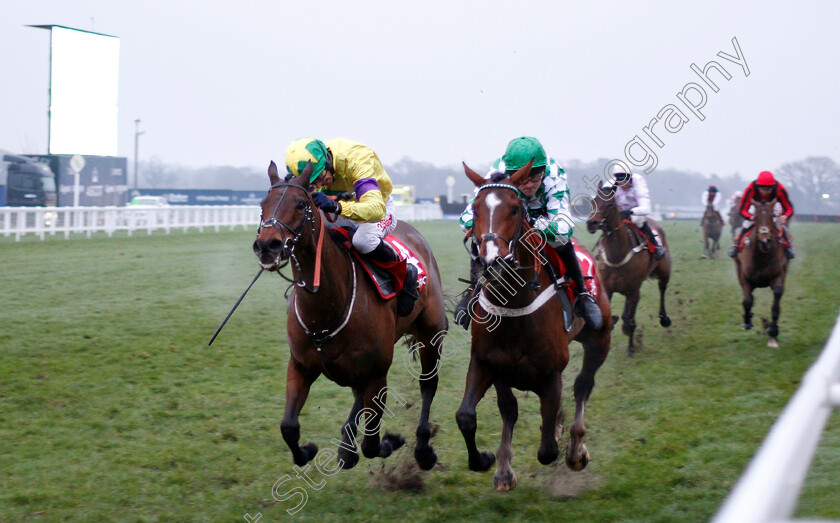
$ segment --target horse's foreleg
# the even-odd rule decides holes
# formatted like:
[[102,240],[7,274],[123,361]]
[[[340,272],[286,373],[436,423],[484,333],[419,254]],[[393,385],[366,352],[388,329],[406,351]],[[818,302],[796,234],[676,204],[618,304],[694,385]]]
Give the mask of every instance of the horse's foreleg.
[[494,489],[498,491],[509,491],[514,489],[516,485],[516,476],[511,466],[512,456],[512,438],[514,427],[518,417],[518,403],[510,387],[504,383],[496,382],[495,386],[497,393],[497,402],[503,422],[503,428],[501,441],[497,454],[498,461],[496,470],[494,474]]
[[559,371],[549,376],[547,385],[537,392],[540,398],[542,423],[541,428],[541,444],[537,456],[540,463],[544,465],[548,465],[556,460],[559,454],[558,441],[558,421],[562,388],[562,377]]
[[342,463],[342,468],[347,469],[351,469],[358,463],[359,457],[358,450],[356,445],[357,425],[357,418],[363,406],[363,397],[360,392],[354,389],[355,400],[347,419],[342,428],[342,438],[339,445],[338,456]]
[[636,290],[630,291],[625,295],[626,297],[624,309],[622,313],[622,332],[628,336],[628,355],[632,356],[635,352],[634,337],[634,332],[636,327],[635,316],[636,310],[640,297],[640,293],[638,289],[634,289]]
[[281,432],[284,440],[292,452],[294,461],[297,466],[302,466],[314,458],[318,450],[316,444],[310,443],[299,447],[300,429],[298,417],[306,401],[311,385],[317,377],[317,372],[307,372],[294,358],[290,357],[287,371],[286,390],[286,408],[281,424]]
[[570,469],[579,471],[586,467],[590,458],[587,448],[583,443],[583,439],[586,432],[584,417],[585,405],[590,396],[595,384],[594,376],[607,357],[610,347],[610,335],[608,331],[602,337],[584,342],[584,359],[581,370],[574,383],[575,411],[574,421],[570,430],[570,439],[566,452],[566,463]]
[[773,298],[773,302],[771,310],[772,320],[766,331],[769,336],[774,339],[778,336],[778,319],[780,315],[780,301],[782,297],[784,289],[783,283],[779,282],[773,285],[772,284]]
[[380,440],[380,430],[387,397],[387,382],[385,376],[372,379],[364,389],[363,398],[365,418],[364,438],[361,445],[363,455],[369,459],[377,457],[386,458],[405,443],[404,436],[386,433]]
[[435,344],[430,343],[421,345],[419,350],[422,369],[423,373],[419,380],[422,402],[421,412],[416,434],[417,441],[414,454],[419,467],[423,470],[431,470],[437,462],[437,456],[433,448],[430,444],[431,432],[431,427],[429,423],[430,408],[438,386],[438,368],[440,361],[439,347],[443,340],[442,334],[438,334],[439,341]]
[[742,289],[743,299],[742,303],[743,307],[743,321],[742,328],[747,331],[753,327],[752,318],[753,315],[751,311],[753,304],[752,286],[746,282],[742,282]]
[[468,453],[468,462],[470,470],[477,471],[486,471],[495,462],[495,456],[489,452],[479,452],[475,442],[475,434],[477,427],[476,406],[486,392],[491,383],[491,376],[475,362],[475,358],[471,358],[466,380],[466,387],[462,402],[456,414],[456,421],[465,441]]

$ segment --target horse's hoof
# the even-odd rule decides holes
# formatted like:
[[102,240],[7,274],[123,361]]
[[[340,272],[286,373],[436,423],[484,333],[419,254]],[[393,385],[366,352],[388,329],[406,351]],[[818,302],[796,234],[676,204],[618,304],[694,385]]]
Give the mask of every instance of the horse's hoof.
[[405,439],[402,435],[396,434],[390,434],[386,433],[382,438],[380,445],[380,450],[379,457],[386,458],[390,456],[392,452],[398,449],[404,445]]
[[298,460],[295,460],[295,464],[299,466],[303,466],[314,458],[318,451],[318,446],[313,443],[308,443],[300,447],[301,452],[302,462],[298,464]]
[[540,449],[537,456],[540,463],[544,465],[547,465],[555,461],[559,455],[559,450],[556,443],[551,448],[547,449]]
[[489,452],[479,452],[479,459],[475,463],[471,458],[469,461],[469,469],[472,471],[483,472],[489,469],[495,462],[495,457],[493,453]]
[[437,462],[437,454],[431,446],[427,446],[423,448],[415,448],[415,459],[422,471],[423,470],[431,470]]
[[669,327],[672,323],[670,318],[667,316],[661,316],[660,319],[660,325],[663,327]]
[[778,348],[779,346],[777,340],[774,338],[770,338],[767,344],[768,347],[773,348]]
[[742,329],[745,330],[749,330],[753,328],[753,324],[751,323],[746,323],[742,324]]
[[512,470],[510,472],[500,475],[494,475],[494,489],[498,492],[503,492],[512,491],[516,486],[517,482],[515,474]]
[[575,453],[571,448],[571,446],[567,446],[566,451],[566,464],[571,470],[580,471],[584,469],[588,464],[591,458],[589,453],[585,445],[581,444],[579,452]]
[[339,458],[342,462],[341,468],[345,470],[349,470],[356,466],[359,460],[359,456],[358,452],[348,452],[343,453],[339,453]]

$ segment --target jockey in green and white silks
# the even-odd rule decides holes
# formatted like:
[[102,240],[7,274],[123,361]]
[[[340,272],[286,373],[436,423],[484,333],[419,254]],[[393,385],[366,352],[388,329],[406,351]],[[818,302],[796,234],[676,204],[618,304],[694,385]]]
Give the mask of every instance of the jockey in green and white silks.
[[[542,182],[534,196],[524,203],[529,213],[533,227],[541,231],[548,244],[554,247],[569,242],[573,233],[573,223],[570,212],[569,203],[570,198],[565,171],[554,159],[549,157],[547,161],[546,172]],[[460,216],[460,228],[465,232],[471,228],[473,223],[473,209],[472,199]],[[510,170],[514,173],[516,169],[508,169],[503,156],[494,161],[485,177],[489,179],[496,173],[503,173]]]
[[[570,200],[565,171],[554,159],[548,157],[539,141],[533,137],[523,136],[510,141],[504,155],[493,163],[486,177],[495,180],[501,180],[517,171],[533,160],[530,174],[518,187],[529,214],[529,223],[542,234],[547,244],[559,254],[577,293],[576,307],[588,326],[597,329],[602,325],[601,312],[594,299],[586,290],[579,264],[571,239],[573,232],[573,221],[571,217],[569,204]],[[455,311],[455,322],[466,329],[470,320],[468,312],[469,301],[477,292],[478,272],[480,268],[474,259],[470,271],[470,283]],[[462,230],[467,231],[473,226],[473,203],[472,200],[462,213],[460,223]]]

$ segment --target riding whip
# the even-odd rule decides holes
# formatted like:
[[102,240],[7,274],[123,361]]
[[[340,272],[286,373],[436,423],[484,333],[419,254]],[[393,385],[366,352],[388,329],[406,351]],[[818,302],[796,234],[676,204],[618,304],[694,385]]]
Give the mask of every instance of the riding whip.
[[251,288],[263,272],[265,270],[261,268],[255,276],[250,284],[236,302],[230,311],[215,332],[208,344],[209,347],[216,338],[227,322],[241,302],[247,293]]

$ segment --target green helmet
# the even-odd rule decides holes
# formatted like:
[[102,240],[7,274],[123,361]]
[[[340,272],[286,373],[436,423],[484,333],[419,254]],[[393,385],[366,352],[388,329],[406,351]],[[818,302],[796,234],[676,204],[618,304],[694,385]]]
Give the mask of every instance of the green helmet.
[[537,138],[526,136],[522,136],[514,139],[510,141],[502,158],[505,164],[506,171],[515,171],[525,166],[533,158],[532,168],[545,166],[547,163],[547,156],[543,147]]
[[321,140],[309,138],[301,138],[291,143],[287,149],[285,159],[286,169],[288,173],[299,176],[305,168],[308,162],[312,162],[312,171],[309,182],[314,182],[321,174],[325,170],[327,162],[327,147]]

